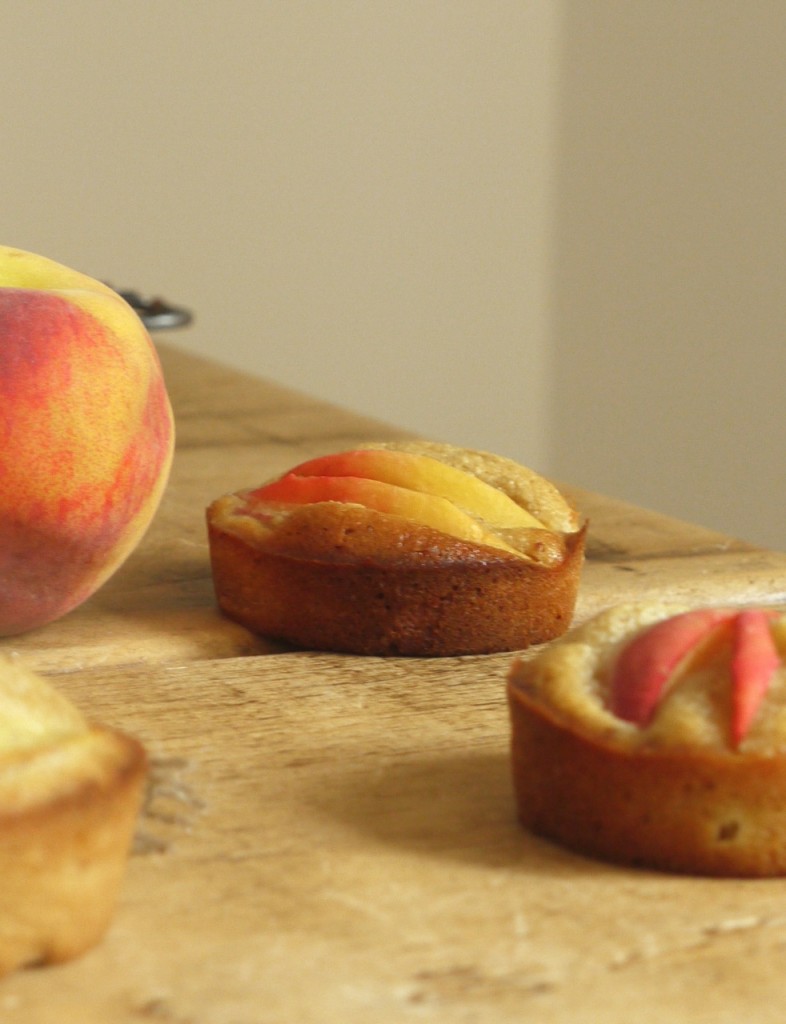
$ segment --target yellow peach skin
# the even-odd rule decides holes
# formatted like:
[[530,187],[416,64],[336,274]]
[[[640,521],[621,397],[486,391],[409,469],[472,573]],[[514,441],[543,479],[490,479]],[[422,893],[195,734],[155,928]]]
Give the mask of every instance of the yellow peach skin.
[[174,423],[159,361],[150,337],[135,312],[108,286],[41,256],[0,245],[0,636],[20,633],[52,621],[79,605],[109,578],[137,545],[154,515],[167,482],[174,446]]

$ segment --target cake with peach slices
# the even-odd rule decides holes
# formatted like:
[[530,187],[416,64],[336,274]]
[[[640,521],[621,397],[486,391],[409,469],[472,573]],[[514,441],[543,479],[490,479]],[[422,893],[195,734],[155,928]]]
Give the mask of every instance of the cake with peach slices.
[[560,635],[570,624],[577,594],[586,530],[573,507],[549,481],[505,457],[429,442],[369,443],[361,448],[308,460],[268,484],[219,497],[207,510],[211,565],[217,601],[224,614],[261,634],[299,647],[371,655],[447,656],[522,649]]
[[17,658],[0,656],[0,976],[22,966],[67,961],[99,942],[108,926],[124,873],[147,771],[146,753],[137,740],[107,726],[89,723],[71,702]]
[[786,875],[786,613],[770,608],[691,608],[665,603],[646,603],[609,608],[531,657],[517,657],[507,679],[512,735],[512,771],[520,821],[532,831],[582,853],[632,865],[701,875],[747,877]]

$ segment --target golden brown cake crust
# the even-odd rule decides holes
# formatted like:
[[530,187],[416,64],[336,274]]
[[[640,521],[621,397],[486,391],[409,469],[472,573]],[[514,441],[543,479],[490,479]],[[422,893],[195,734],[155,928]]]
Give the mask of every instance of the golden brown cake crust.
[[134,738],[105,727],[97,727],[55,746],[28,753],[13,762],[0,765],[0,938],[0,975],[26,965],[59,962],[73,958],[100,941],[109,923],[124,872],[146,773],[146,754]]
[[[628,618],[635,626],[635,614],[624,608],[603,614],[530,659],[517,659],[510,671],[507,690],[510,715],[512,772],[519,818],[528,829],[582,853],[625,864],[685,873],[731,877],[758,877],[786,874],[786,744],[778,750],[738,749],[717,742],[712,729],[699,742],[686,742],[683,736],[654,731],[649,735],[628,723],[606,724],[602,708],[596,716],[564,688],[560,673],[590,674],[603,662],[605,646],[619,644],[619,631],[604,626]],[[590,647],[597,660],[589,671],[579,648]]]
[[[540,477],[545,506],[550,503],[575,530],[562,535],[552,528],[516,530],[516,543],[526,550],[526,556],[460,539],[405,519],[355,505],[321,502],[279,512],[245,514],[245,491],[219,498],[206,510],[212,570],[217,602],[225,614],[258,633],[302,647],[372,655],[446,656],[522,649],[562,634],[571,622],[583,559],[586,527],[580,528],[575,511]],[[412,449],[433,455],[432,447],[416,446]],[[454,454],[464,450],[437,446]],[[527,482],[536,475],[524,470]],[[504,467],[516,466],[503,459]]]
[[[490,549],[474,550],[475,560],[444,557],[444,551],[419,564],[394,565],[371,562],[309,559],[257,548],[210,522],[209,530],[214,583],[219,605],[227,615],[255,631],[306,648],[378,655],[444,656],[521,649],[562,633],[570,623],[583,553],[583,532],[572,537],[567,556],[557,568],[542,567]],[[451,546],[452,554],[474,546],[457,543]],[[422,543],[425,528],[418,531]]]
[[111,728],[89,722],[69,700],[17,658],[0,656],[0,925],[0,976],[25,965],[59,962],[76,956],[98,942],[109,923],[126,863],[147,770],[146,752],[137,740]]

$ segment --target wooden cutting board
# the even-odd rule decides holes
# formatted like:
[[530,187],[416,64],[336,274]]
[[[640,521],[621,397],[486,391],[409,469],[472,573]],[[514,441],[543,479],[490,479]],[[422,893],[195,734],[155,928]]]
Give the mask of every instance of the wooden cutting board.
[[[438,660],[367,658],[285,651],[222,619],[213,606],[203,516],[207,501],[229,489],[253,484],[310,455],[399,431],[167,348],[163,353],[180,433],[172,482],[154,527],[127,564],[94,599],[59,623],[0,645],[20,652],[94,717],[130,730],[146,743],[152,759],[151,783],[121,899],[109,933],[99,947],[72,964],[18,973],[0,982],[0,1020],[28,1024],[75,1021],[81,1024],[400,1024],[404,1022],[627,1024],[631,1021],[725,1022],[782,1020],[786,881],[716,881],[627,870],[578,857],[528,834],[516,823],[510,786],[504,681],[510,655]],[[570,490],[592,525],[577,619],[621,600],[667,595],[698,601],[786,601],[786,557],[601,496]]]
[[130,669],[101,669],[60,677],[60,684],[80,704],[142,736],[153,756],[153,781],[119,907],[109,934],[99,947],[71,965],[12,975],[0,987],[1,1018],[33,1024],[72,1020],[87,1024],[164,1020],[195,1024],[260,1024],[264,1022],[506,1022],[771,1021],[782,1020],[783,946],[786,941],[786,881],[707,881],[622,869],[578,857],[529,835],[515,821],[509,780],[503,683],[508,657],[415,661],[341,658],[309,653]]

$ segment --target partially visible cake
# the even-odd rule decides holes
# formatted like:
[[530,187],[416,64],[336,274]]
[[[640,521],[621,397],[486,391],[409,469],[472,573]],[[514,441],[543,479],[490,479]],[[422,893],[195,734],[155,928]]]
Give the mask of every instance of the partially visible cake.
[[306,648],[376,655],[444,656],[520,649],[561,635],[570,624],[577,594],[586,530],[574,508],[549,481],[507,458],[425,441],[393,444],[369,443],[361,448],[309,460],[264,485],[222,496],[206,510],[212,570],[218,604],[225,614],[260,634]]
[[146,774],[146,752],[136,740],[110,728],[90,724],[69,700],[15,658],[0,657],[0,976],[22,966],[66,961],[98,943],[109,924],[124,871]]
[[786,873],[786,613],[772,608],[691,608],[669,603],[626,604],[605,611],[531,657],[516,658],[508,677],[508,696],[512,734],[512,772],[520,821],[533,831],[583,853],[618,862],[680,872],[721,876],[766,876]]

